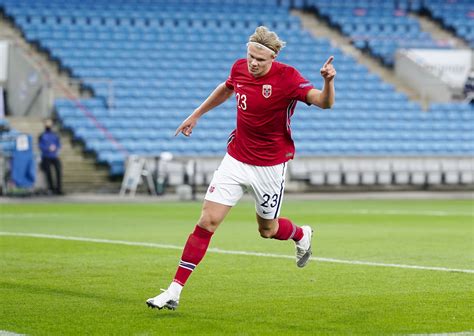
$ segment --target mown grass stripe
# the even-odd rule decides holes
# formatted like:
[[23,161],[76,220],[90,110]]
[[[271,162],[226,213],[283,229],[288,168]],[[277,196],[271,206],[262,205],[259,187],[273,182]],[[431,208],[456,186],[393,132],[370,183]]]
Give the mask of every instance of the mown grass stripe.
[[[118,240],[113,240],[96,238],[80,237],[47,234],[31,233],[7,232],[0,232],[0,235],[7,236],[12,236],[36,238],[52,239],[87,242],[97,243],[114,244],[132,246],[148,247],[166,249],[173,249],[182,250],[183,246],[144,242],[138,242]],[[356,265],[410,269],[436,271],[446,272],[469,273],[473,274],[474,270],[468,269],[459,269],[442,267],[411,265],[388,263],[382,263],[366,261],[348,260],[318,257],[313,257],[310,259],[322,262],[335,263]],[[207,252],[214,253],[225,254],[276,258],[293,259],[296,257],[294,256],[248,251],[242,251],[224,250],[216,248],[209,248]]]

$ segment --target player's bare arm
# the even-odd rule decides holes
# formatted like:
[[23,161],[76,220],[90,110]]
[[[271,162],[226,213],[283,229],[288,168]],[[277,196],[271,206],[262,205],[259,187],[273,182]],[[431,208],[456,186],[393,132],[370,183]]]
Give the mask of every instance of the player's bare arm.
[[212,109],[218,106],[230,98],[234,91],[230,89],[224,83],[220,83],[216,88],[209,96],[189,117],[184,120],[180,126],[176,129],[175,136],[181,133],[186,136],[191,136],[192,130],[196,125],[199,118],[206,113]]
[[324,80],[324,85],[323,90],[311,89],[308,93],[306,99],[308,103],[312,104],[324,109],[331,108],[335,100],[335,96],[334,79],[336,75],[336,71],[332,63],[334,56],[330,56],[323,66],[320,70],[321,75]]

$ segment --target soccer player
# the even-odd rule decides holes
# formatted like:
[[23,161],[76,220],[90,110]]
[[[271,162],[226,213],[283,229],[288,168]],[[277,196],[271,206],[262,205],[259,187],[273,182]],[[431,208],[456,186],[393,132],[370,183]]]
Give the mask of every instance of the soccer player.
[[182,289],[192,272],[204,257],[212,236],[229,211],[239,200],[245,191],[249,191],[255,199],[256,215],[260,235],[264,238],[296,241],[296,263],[298,267],[305,267],[311,255],[312,228],[308,226],[299,227],[287,218],[279,217],[284,191],[287,162],[294,157],[295,149],[291,135],[290,120],[298,100],[324,109],[333,107],[335,97],[334,80],[336,72],[332,64],[334,57],[330,57],[319,71],[325,82],[322,90],[317,89],[294,68],[274,60],[285,44],[277,34],[260,25],[250,37],[247,46],[247,58],[237,60],[234,64],[227,80],[219,85],[210,95],[177,129],[175,135],[181,133],[186,136],[190,136],[200,117],[212,109],[224,102],[234,94],[236,99],[237,111],[237,127],[229,136],[226,154],[214,175],[206,194],[200,219],[186,242],[176,274],[169,287],[162,293],[146,301],[148,306],[154,308],[176,309]]

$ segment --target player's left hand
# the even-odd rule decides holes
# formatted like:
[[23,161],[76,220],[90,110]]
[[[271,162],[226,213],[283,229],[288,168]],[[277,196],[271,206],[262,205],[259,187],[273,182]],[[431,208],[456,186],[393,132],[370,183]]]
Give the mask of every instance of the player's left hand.
[[334,61],[334,56],[330,56],[323,66],[320,70],[321,76],[323,77],[325,81],[329,81],[333,80],[336,75],[336,71],[332,63],[333,59]]

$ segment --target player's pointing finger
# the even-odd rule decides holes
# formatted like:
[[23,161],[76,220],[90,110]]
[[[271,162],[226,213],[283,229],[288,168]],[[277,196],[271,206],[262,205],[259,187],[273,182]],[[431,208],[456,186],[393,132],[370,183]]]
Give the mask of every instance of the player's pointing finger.
[[330,64],[331,64],[334,59],[334,56],[330,56],[323,66],[324,67]]

